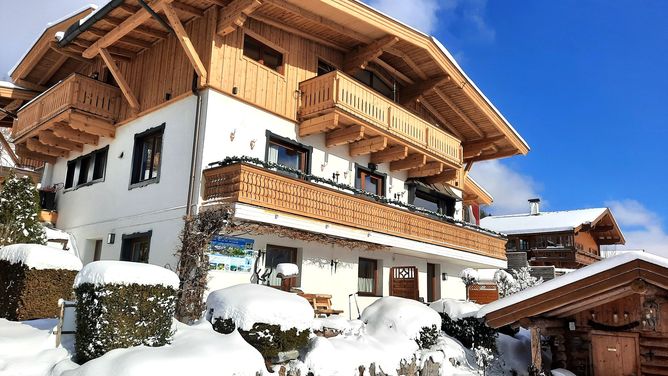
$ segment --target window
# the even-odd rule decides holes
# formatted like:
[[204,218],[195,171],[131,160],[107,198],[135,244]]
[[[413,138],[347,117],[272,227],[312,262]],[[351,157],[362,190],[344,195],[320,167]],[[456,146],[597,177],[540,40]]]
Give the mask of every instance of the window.
[[456,200],[449,196],[435,190],[430,190],[424,187],[413,184],[409,186],[409,203],[417,207],[440,214],[454,217]]
[[319,59],[318,62],[317,72],[317,76],[320,76],[331,72],[336,70],[336,68],[330,64],[324,61]]
[[391,100],[396,100],[395,91],[393,87],[389,85],[383,80],[375,73],[367,70],[359,70],[353,75],[357,80],[363,83]]
[[121,256],[120,261],[126,261],[148,263],[152,230],[144,233],[138,233],[127,235],[123,234],[122,241]]
[[384,185],[385,181],[385,175],[383,174],[376,173],[368,169],[358,166],[357,171],[355,183],[355,187],[364,191],[381,196],[385,195]]
[[93,261],[97,261],[101,260],[102,244],[102,240],[95,240],[94,248],[94,252]]
[[256,61],[261,64],[282,74],[283,72],[283,54],[252,37],[246,34],[244,38],[243,52],[244,56]]
[[157,182],[159,178],[161,159],[162,144],[164,129],[164,124],[158,127],[150,129],[142,133],[135,135],[135,140],[133,156],[132,176],[131,181],[132,184]]
[[296,264],[297,260],[297,249],[293,248],[273,245],[268,244],[266,248],[265,264],[265,268],[271,268],[272,272],[269,277],[269,285],[273,287],[281,287],[282,283],[281,279],[277,278],[276,268],[279,263],[291,263]]
[[358,295],[379,296],[378,281],[378,261],[372,259],[360,258],[358,265]]
[[310,148],[285,138],[277,136],[268,132],[266,156],[267,162],[275,163],[283,165],[287,167],[307,173],[309,172],[309,164]]
[[65,189],[87,185],[104,180],[105,174],[108,150],[108,146],[104,148],[97,150],[71,161],[68,161],[65,182]]

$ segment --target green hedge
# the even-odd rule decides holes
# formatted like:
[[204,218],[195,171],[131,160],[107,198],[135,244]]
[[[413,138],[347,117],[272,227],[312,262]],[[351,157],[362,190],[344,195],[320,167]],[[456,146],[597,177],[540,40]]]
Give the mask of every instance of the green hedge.
[[11,264],[7,261],[0,259],[0,317],[13,321],[59,317],[58,299],[71,299],[73,282],[77,272],[68,270],[45,269],[41,270],[30,268],[22,264]]
[[442,320],[442,330],[448,335],[460,341],[466,347],[471,348],[481,346],[491,350],[497,354],[496,339],[498,335],[498,331],[486,325],[485,322],[474,317],[468,317],[456,320],[452,320],[446,313],[440,313]]
[[141,345],[157,347],[170,343],[173,334],[172,327],[172,320],[175,310],[176,292],[173,288],[160,285],[141,285],[137,284],[121,285],[105,285],[97,286],[89,283],[85,283],[78,286],[75,290],[77,305],[76,359],[80,363],[96,358],[115,348],[123,348]]

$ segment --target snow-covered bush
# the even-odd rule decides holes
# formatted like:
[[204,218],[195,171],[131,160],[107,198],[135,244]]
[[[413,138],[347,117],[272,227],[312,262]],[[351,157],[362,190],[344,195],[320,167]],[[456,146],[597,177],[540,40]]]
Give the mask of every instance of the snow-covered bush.
[[77,302],[76,333],[76,354],[78,362],[85,362],[98,357],[113,349],[142,345],[155,347],[170,343],[173,334],[172,321],[175,310],[176,294],[179,284],[179,278],[172,271],[155,265],[118,261],[99,261],[88,264],[77,274],[74,284]]
[[474,348],[474,354],[476,363],[484,376],[487,369],[495,358],[493,352],[488,348],[481,346],[477,346],[479,347]]
[[46,244],[46,239],[43,228],[39,221],[40,206],[39,203],[39,194],[32,180],[28,177],[18,178],[12,171],[6,179],[0,192],[0,245],[5,245],[21,243]]
[[505,297],[526,289],[537,285],[543,282],[542,278],[536,278],[530,275],[530,267],[523,267],[518,269],[512,269],[510,274],[503,270],[497,271],[494,276],[494,279],[498,287],[500,297]]
[[481,346],[491,350],[492,352],[496,352],[496,338],[498,335],[498,331],[488,326],[482,321],[473,316],[469,317],[465,317],[455,320],[451,319],[446,313],[441,313],[442,323],[441,329],[448,335],[460,341],[465,346],[469,348],[476,346]]
[[427,306],[417,301],[413,300],[390,296],[379,299],[365,309],[359,318],[366,324],[366,331],[370,334],[384,334],[388,333],[412,340],[416,340],[420,338],[420,334],[426,327],[428,331],[433,326],[439,327],[441,322],[439,315]]
[[58,300],[62,298],[69,299],[72,294],[72,286],[76,273],[82,266],[81,261],[71,253],[41,245],[33,244],[15,244],[0,248],[0,316],[12,320],[25,320],[41,318],[57,317],[59,312]]
[[478,275],[477,271],[471,268],[465,268],[467,269],[463,269],[460,273],[459,276],[466,287],[468,287],[476,283],[478,279]]
[[306,299],[299,296],[266,286],[254,284],[242,284],[211,292],[206,301],[207,312],[207,319],[213,324],[214,330],[224,333],[231,333],[236,327],[247,342],[257,349],[268,360],[275,359],[280,352],[303,349],[307,345],[314,313],[313,309]]

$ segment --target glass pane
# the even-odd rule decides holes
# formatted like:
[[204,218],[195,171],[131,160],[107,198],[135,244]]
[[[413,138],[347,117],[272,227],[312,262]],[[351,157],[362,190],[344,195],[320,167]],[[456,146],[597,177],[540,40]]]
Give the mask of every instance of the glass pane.
[[161,158],[161,150],[162,138],[162,134],[160,134],[155,136],[154,141],[154,150],[153,157],[151,174],[151,178],[156,178],[158,175]]
[[140,181],[146,180],[150,178],[150,164],[153,152],[153,146],[150,140],[144,140],[143,145],[142,157],[141,166],[141,170]]
[[82,184],[87,182],[88,180],[88,174],[90,163],[90,156],[83,158],[80,161],[79,175],[77,184]]
[[363,259],[359,259],[358,268],[358,291],[365,293],[374,293],[375,287],[376,262],[372,260]]
[[438,213],[439,211],[438,200],[430,196],[426,195],[421,195],[417,193],[413,205],[430,211]]
[[276,277],[277,274],[275,269],[279,263],[296,263],[296,249],[290,248],[271,248],[268,245],[265,260],[265,268],[273,268],[272,272],[269,277],[269,284],[272,286],[281,286],[281,279]]
[[95,158],[93,176],[93,180],[101,179],[104,175],[105,166],[106,166],[107,155],[107,151],[105,149],[104,151],[98,152],[96,153]]
[[380,181],[376,178],[372,176],[366,174],[365,179],[365,191],[375,194],[379,194],[380,190]]

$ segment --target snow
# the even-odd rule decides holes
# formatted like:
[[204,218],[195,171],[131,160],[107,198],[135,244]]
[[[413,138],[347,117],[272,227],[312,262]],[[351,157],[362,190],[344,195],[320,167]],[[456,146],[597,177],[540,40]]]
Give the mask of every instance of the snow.
[[98,261],[87,264],[77,275],[74,282],[75,288],[84,283],[90,283],[98,286],[108,284],[128,285],[132,284],[147,285],[160,285],[173,288],[178,290],[180,284],[178,276],[170,270],[156,265],[132,262],[120,261]]
[[489,216],[481,219],[480,226],[495,231],[506,234],[537,233],[563,231],[570,231],[588,222],[594,222],[608,210],[607,208],[592,208],[566,211],[542,212],[537,215],[532,215],[528,213],[511,215],[493,216]]
[[5,81],[0,80],[0,88],[15,89],[26,90],[28,90],[15,84],[11,82]]
[[535,286],[483,306],[478,313],[476,317],[481,318],[490,313],[521,302],[570,284],[585,278],[595,275],[624,264],[638,260],[645,261],[668,269],[668,259],[650,253],[642,252],[634,252],[621,254],[613,257],[604,259],[600,261]]
[[459,277],[463,279],[468,279],[473,281],[477,281],[479,277],[478,273],[475,269],[469,268],[465,268],[459,273]]
[[447,314],[452,320],[456,320],[468,317],[475,316],[482,306],[473,302],[447,298],[444,298],[431,303],[430,303],[429,307],[437,312]]
[[283,278],[297,276],[299,273],[299,269],[298,265],[291,263],[279,263],[276,268],[276,273],[283,276]]
[[521,329],[514,337],[506,335],[500,333],[496,341],[499,357],[503,359],[503,368],[508,371],[514,370],[522,372],[527,370],[529,365],[532,363],[531,358],[531,343],[529,330]]
[[82,263],[80,259],[68,252],[42,245],[34,244],[14,244],[0,248],[0,260],[8,261],[11,264],[22,264],[28,267],[40,270],[47,269],[57,269],[79,271],[82,267]]
[[426,305],[414,300],[389,296],[377,300],[363,311],[360,318],[367,325],[366,329],[368,334],[375,335],[383,335],[400,336],[410,339],[414,339],[419,338],[419,333],[423,327],[430,327],[434,325],[439,329],[441,325],[441,318],[437,313]]
[[123,349],[112,350],[101,357],[86,363],[80,367],[62,372],[56,372],[54,376],[114,376],[118,375],[129,376],[159,375],[163,376],[202,375],[223,375],[255,376],[257,372],[262,375],[266,373],[264,361],[261,354],[244,340],[236,330],[227,335],[214,332],[210,323],[203,320],[191,327],[175,321],[176,331],[172,344],[160,347],[151,347],[141,346]]
[[568,370],[559,368],[560,369],[555,369],[551,371],[552,375],[553,376],[576,376],[575,374]]
[[314,313],[313,309],[307,300],[295,294],[286,292],[267,286],[255,284],[240,284],[211,292],[206,300],[207,318],[211,321],[215,318],[232,319],[237,327],[243,330],[250,330],[255,323],[263,323],[281,326],[281,330],[287,330],[294,327],[301,331],[309,329],[313,321]]

